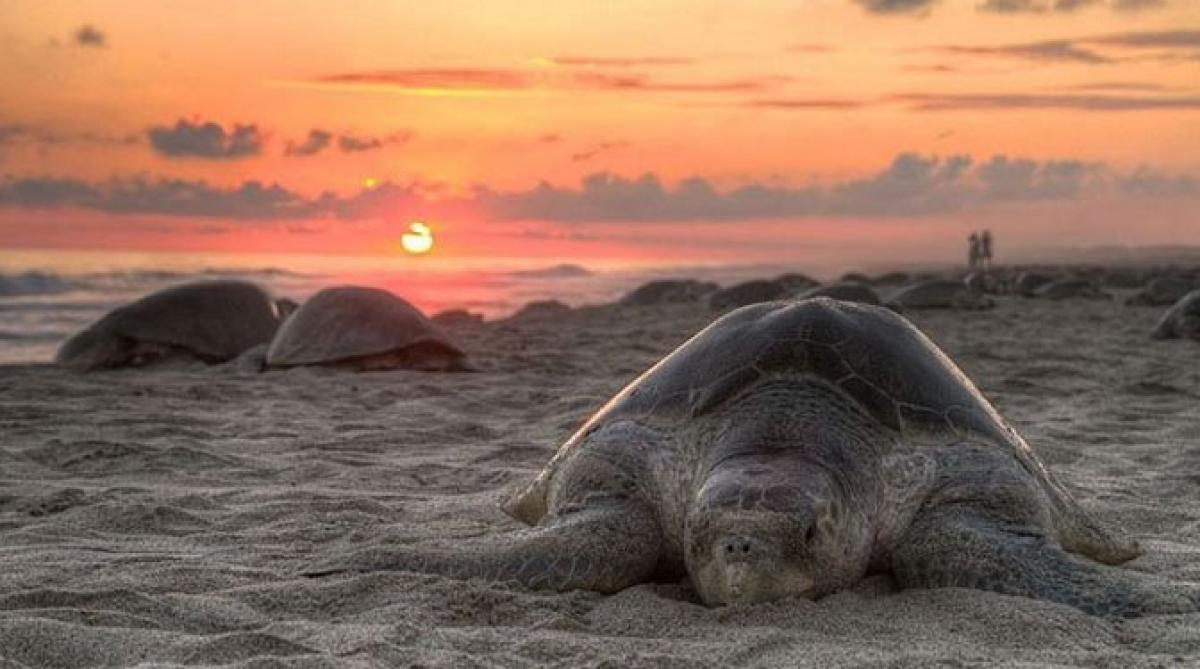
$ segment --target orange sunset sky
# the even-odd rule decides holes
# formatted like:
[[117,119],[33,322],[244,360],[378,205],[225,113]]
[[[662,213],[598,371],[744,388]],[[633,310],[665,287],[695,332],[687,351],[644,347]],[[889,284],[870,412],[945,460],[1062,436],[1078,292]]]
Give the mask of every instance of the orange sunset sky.
[[0,245],[7,250],[37,248],[359,254],[399,253],[396,241],[410,219],[428,220],[438,239],[433,255],[449,260],[490,257],[619,262],[676,260],[773,261],[811,255],[865,260],[957,258],[969,230],[990,226],[1003,253],[1098,245],[1200,244],[1200,0],[753,0],[709,2],[486,1],[156,2],[7,0],[0,4]]

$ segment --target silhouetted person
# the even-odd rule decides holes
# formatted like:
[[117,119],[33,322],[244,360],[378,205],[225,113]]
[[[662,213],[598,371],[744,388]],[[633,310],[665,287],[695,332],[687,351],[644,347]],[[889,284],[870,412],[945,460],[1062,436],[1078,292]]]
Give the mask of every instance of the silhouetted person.
[[989,230],[984,230],[980,238],[980,256],[983,262],[983,266],[989,270],[992,266],[992,236]]
[[973,270],[979,265],[981,248],[980,243],[980,236],[973,231],[968,238],[969,247],[968,252],[968,267]]

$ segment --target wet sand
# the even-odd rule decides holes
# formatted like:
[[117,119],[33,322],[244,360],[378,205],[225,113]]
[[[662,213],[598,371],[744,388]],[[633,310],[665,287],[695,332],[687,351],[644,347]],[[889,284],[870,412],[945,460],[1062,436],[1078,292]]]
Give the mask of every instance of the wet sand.
[[[564,439],[615,391],[718,315],[699,305],[585,308],[563,316],[456,329],[482,374],[350,373],[305,369],[263,374],[199,367],[77,375],[40,364],[0,368],[0,667],[126,665],[331,666],[877,666],[1076,665],[1114,667],[1200,665],[1200,613],[1110,622],[1061,605],[962,589],[898,591],[885,576],[822,600],[711,609],[700,605],[686,584],[644,584],[613,595],[532,592],[508,585],[399,572],[304,579],[300,569],[384,539],[398,543],[455,540],[519,527],[496,507],[498,499],[533,476]],[[1200,583],[1200,343],[1148,339],[1162,308],[1083,300],[1056,303],[1000,297],[998,309],[984,312],[917,312],[909,315],[960,365],[1082,502],[1107,522],[1123,526],[1141,541],[1147,553],[1125,568]]]

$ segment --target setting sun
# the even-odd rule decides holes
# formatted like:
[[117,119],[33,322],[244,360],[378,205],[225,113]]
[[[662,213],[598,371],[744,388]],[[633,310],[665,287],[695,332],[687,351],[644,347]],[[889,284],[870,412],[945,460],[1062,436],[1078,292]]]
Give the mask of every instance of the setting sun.
[[419,221],[411,222],[406,233],[401,236],[401,244],[405,252],[414,255],[420,255],[428,253],[433,248],[433,237],[430,228],[425,224]]

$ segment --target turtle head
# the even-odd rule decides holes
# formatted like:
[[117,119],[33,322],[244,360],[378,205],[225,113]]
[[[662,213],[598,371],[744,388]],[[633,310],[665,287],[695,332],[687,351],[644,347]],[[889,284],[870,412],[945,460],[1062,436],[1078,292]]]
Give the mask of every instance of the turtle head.
[[762,602],[791,596],[815,599],[856,582],[866,571],[872,543],[866,517],[836,478],[826,469],[800,460],[741,458],[724,463],[712,472],[699,491],[688,516],[685,540],[687,569],[702,599],[709,605]]

